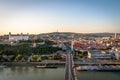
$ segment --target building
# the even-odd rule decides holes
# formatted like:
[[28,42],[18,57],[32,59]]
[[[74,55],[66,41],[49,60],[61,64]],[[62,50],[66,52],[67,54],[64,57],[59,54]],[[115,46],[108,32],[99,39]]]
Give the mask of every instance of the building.
[[108,54],[104,53],[100,52],[102,51],[92,50],[94,51],[89,51],[88,54],[88,58],[95,59],[111,59],[112,55],[111,53]]
[[15,41],[24,40],[28,40],[29,38],[29,34],[28,33],[26,34],[20,33],[22,34],[11,34],[11,32],[9,32],[9,41]]
[[114,38],[115,40],[117,37],[117,33],[115,33]]
[[118,47],[113,47],[112,49],[115,55],[115,58],[118,60],[120,60],[120,48]]
[[8,40],[8,35],[3,35],[5,36],[0,36],[0,40]]
[[115,58],[118,60],[120,60],[120,52],[115,52]]

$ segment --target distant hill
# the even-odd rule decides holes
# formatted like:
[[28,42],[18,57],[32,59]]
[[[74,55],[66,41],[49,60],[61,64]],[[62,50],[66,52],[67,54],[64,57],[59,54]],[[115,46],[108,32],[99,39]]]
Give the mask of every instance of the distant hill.
[[[67,34],[72,35],[70,34],[79,35],[83,35],[86,36],[84,35],[91,36],[110,36],[115,34],[113,33],[106,32],[100,33],[84,33],[86,34],[80,33],[68,32],[53,32],[49,33],[45,33],[48,34]],[[116,34],[120,35],[120,33],[118,33]]]
[[90,33],[86,35],[90,36],[94,36],[98,37],[111,36],[115,34],[113,33]]
[[[113,36],[115,34],[113,33],[106,32],[100,33],[82,33],[68,32],[53,32],[49,33],[42,33],[37,35],[37,36],[46,35],[57,35],[64,36],[68,36],[75,35],[73,36],[77,38],[82,37],[100,37]],[[120,33],[118,33],[116,34],[120,35]]]

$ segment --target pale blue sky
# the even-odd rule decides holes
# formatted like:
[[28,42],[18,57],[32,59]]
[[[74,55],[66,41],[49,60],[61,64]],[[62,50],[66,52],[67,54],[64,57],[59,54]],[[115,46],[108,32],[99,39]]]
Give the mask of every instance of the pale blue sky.
[[32,33],[36,34],[40,33],[53,32],[57,31],[57,30],[61,32],[75,32],[79,33],[104,32],[120,32],[120,0],[0,0],[0,34],[7,34],[8,32],[17,33],[22,33],[20,32],[27,33]]

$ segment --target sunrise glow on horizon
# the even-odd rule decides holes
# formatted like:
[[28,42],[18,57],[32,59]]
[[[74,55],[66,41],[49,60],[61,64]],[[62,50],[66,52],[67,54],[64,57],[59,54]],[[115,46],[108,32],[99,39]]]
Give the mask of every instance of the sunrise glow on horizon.
[[57,30],[60,32],[69,32],[84,33],[88,33],[111,32],[115,32],[119,33],[120,31],[120,1],[116,0],[68,0],[70,1],[66,0],[0,0],[0,35],[7,34],[10,32],[15,33],[26,33],[35,34],[51,32],[56,32]]

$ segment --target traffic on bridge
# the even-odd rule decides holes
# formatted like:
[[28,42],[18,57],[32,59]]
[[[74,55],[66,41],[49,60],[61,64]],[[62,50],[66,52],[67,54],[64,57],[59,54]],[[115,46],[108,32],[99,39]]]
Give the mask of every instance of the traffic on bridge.
[[65,80],[78,80],[76,78],[76,74],[74,66],[73,53],[73,52],[69,46],[65,44],[67,52],[66,57],[66,64],[65,68],[66,66],[65,70],[66,68],[65,76]]

